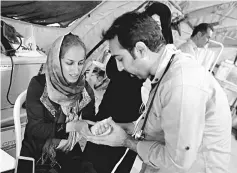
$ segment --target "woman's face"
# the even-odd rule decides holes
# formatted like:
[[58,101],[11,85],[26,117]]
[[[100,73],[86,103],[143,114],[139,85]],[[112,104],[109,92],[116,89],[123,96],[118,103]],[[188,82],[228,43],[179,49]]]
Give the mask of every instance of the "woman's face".
[[79,44],[78,46],[74,46],[68,49],[65,54],[63,58],[62,57],[61,62],[63,74],[66,79],[69,83],[75,83],[78,79],[80,76],[85,60],[85,51]]

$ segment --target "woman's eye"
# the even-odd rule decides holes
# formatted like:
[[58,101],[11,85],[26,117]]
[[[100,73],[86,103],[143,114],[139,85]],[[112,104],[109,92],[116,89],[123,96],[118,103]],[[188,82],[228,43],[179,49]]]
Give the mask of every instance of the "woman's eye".
[[77,64],[79,65],[83,65],[84,63],[84,61],[82,61]]
[[67,65],[72,65],[74,63],[70,62],[66,62]]

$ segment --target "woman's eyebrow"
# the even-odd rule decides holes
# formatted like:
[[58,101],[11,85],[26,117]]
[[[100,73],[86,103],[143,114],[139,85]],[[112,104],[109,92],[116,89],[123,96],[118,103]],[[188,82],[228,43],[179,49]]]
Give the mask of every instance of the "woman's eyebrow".
[[78,62],[84,62],[86,60],[83,59]]
[[64,59],[72,62],[75,61],[67,58],[66,58]]

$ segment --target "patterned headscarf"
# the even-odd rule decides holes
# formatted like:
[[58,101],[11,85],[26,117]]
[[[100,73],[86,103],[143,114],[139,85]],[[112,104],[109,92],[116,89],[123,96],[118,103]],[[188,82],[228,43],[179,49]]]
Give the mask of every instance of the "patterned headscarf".
[[[65,36],[61,36],[54,42],[49,52],[46,64],[46,78],[47,92],[49,97],[53,102],[57,103],[62,106],[67,106],[75,104],[75,102],[79,100],[80,98],[85,85],[85,77],[83,74],[84,69],[82,71],[78,80],[74,83],[73,84],[68,82],[63,75],[60,59],[59,54],[60,54],[60,50],[64,37]],[[84,64],[83,69],[86,67],[86,64]]]

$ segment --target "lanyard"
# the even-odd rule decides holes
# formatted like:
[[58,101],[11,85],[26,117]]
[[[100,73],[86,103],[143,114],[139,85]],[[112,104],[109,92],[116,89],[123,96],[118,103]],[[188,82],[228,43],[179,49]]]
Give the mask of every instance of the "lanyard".
[[144,121],[140,131],[136,132],[136,130],[138,123],[143,117],[143,115],[139,117],[136,123],[135,128],[135,135],[134,133],[135,139],[142,140],[145,138],[145,134],[144,131],[145,127],[148,117],[149,113],[151,109],[152,105],[153,102],[157,91],[161,81],[168,70],[173,61],[175,54],[173,54],[170,59],[166,67],[164,72],[158,82],[157,82],[154,94],[148,108],[146,112]]

